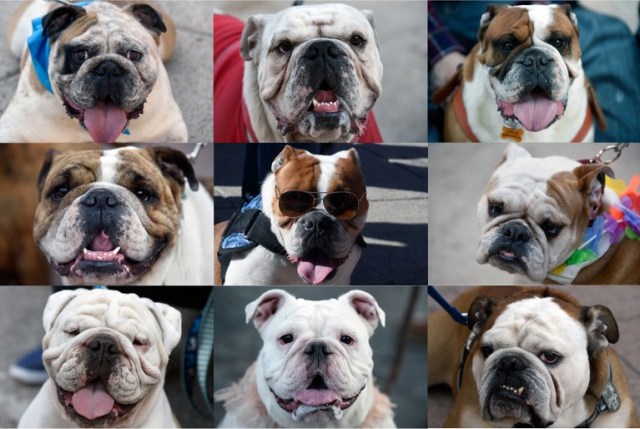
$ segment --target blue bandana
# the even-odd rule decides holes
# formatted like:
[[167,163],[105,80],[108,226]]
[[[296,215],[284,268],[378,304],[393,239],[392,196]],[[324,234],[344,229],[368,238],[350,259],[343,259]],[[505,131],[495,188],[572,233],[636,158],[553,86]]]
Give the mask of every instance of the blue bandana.
[[[52,86],[48,74],[48,70],[50,50],[50,45],[48,37],[44,36],[43,32],[42,21],[44,16],[32,19],[32,33],[27,40],[27,44],[30,52],[35,71],[41,83],[49,92],[53,93]],[[87,6],[91,1],[75,3],[76,6]]]

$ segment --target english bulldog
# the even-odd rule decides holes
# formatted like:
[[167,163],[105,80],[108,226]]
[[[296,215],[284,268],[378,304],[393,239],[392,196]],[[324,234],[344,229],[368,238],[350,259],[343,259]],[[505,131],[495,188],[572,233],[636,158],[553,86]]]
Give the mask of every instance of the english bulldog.
[[597,118],[600,128],[607,126],[594,92],[582,69],[581,54],[578,37],[578,21],[568,5],[490,6],[482,16],[478,34],[479,42],[469,54],[458,74],[434,95],[434,102],[441,103],[455,90],[446,107],[444,134],[444,141],[461,142],[572,142],[593,141],[594,135],[593,117]]
[[481,237],[478,245],[477,260],[480,264],[488,263],[507,272],[525,276],[535,282],[587,284],[640,284],[640,267],[637,263],[640,250],[640,241],[614,231],[628,227],[633,228],[633,210],[626,209],[617,194],[606,183],[614,176],[611,168],[601,163],[586,163],[560,156],[534,158],[522,147],[512,144],[504,152],[502,159],[490,179],[485,192],[478,204],[478,217],[481,228]]
[[[315,285],[326,284],[345,285],[350,284],[351,274],[360,257],[365,244],[361,234],[367,215],[369,204],[367,199],[364,177],[361,171],[357,153],[354,148],[329,156],[312,154],[307,151],[286,146],[272,163],[271,172],[264,181],[258,198],[261,209],[256,209],[256,200],[241,210],[238,215],[246,214],[250,220],[242,216],[239,220],[234,216],[222,234],[223,225],[217,225],[216,244],[219,253],[216,262],[216,284],[235,285]],[[233,247],[238,238],[253,241],[240,251]]]
[[44,310],[43,320],[45,335],[42,342],[44,363],[49,377],[23,415],[18,426],[23,428],[124,427],[153,427],[174,428],[178,426],[163,388],[165,373],[171,350],[178,344],[181,334],[181,313],[168,305],[111,290],[96,290],[76,289],[62,291],[51,295]]
[[282,290],[274,289],[263,294],[245,307],[246,323],[253,322],[264,342],[256,362],[250,366],[241,380],[229,387],[215,392],[214,399],[225,403],[226,415],[218,427],[276,427],[395,428],[391,401],[374,385],[372,351],[368,341],[379,323],[384,326],[385,314],[371,295],[356,289],[335,299],[316,301],[298,299]]
[[262,142],[355,142],[363,135],[367,124],[367,114],[381,94],[382,67],[373,26],[373,14],[369,11],[362,11],[343,4],[316,4],[291,7],[277,13],[252,16],[245,25],[240,44],[241,55],[245,61],[244,68],[243,96],[255,137]]
[[462,311],[468,310],[468,327],[459,324],[443,311],[431,314],[428,321],[429,385],[448,384],[454,395],[454,404],[444,427],[637,427],[639,422],[620,360],[611,345],[619,340],[618,326],[612,312],[603,305],[583,306],[566,292],[551,288],[517,288],[500,286],[469,289],[453,301],[453,305]]
[[191,163],[183,152],[165,147],[147,147],[143,149],[126,147],[121,149],[56,152],[51,150],[45,160],[39,178],[39,203],[36,211],[33,232],[35,240],[65,284],[97,284],[202,285],[211,284],[213,277],[211,262],[213,258],[212,239],[213,202],[206,190],[198,183]]
[[[13,53],[22,59],[22,69],[16,93],[0,119],[0,142],[92,142],[102,143],[125,142],[187,142],[187,130],[180,110],[173,97],[168,75],[162,61],[170,57],[175,39],[175,30],[169,18],[147,3],[94,1],[63,5],[38,0],[24,3],[19,7],[10,24],[10,42]],[[37,24],[32,32],[32,19],[39,20]]]

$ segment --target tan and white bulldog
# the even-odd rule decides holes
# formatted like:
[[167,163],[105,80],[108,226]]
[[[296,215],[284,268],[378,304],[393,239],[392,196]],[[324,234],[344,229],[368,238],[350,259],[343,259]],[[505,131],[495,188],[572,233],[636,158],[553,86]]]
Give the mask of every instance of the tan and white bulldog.
[[616,238],[610,231],[613,211],[620,207],[620,200],[617,194],[606,185],[606,176],[614,177],[611,168],[601,163],[585,164],[573,159],[557,156],[535,159],[522,147],[512,144],[507,147],[499,164],[488,183],[486,190],[478,204],[478,217],[481,228],[481,235],[477,252],[477,262],[488,263],[507,272],[524,275],[534,282],[589,284],[640,284],[640,266],[637,262],[640,251],[640,240],[630,239],[623,234]]
[[[145,2],[113,2],[94,0],[83,6],[73,5],[68,6],[37,0],[19,6],[10,25],[10,43],[13,53],[22,59],[22,69],[16,93],[0,120],[0,142],[39,142],[62,143],[93,142],[102,143],[125,142],[187,142],[187,130],[180,110],[173,97],[168,75],[162,61],[170,57],[175,39],[175,30],[169,18]],[[31,20],[42,16],[42,36],[25,47],[28,39],[32,35]],[[46,55],[45,42],[50,46],[50,53]]]
[[50,296],[44,311],[43,320],[45,335],[42,342],[44,364],[50,377],[42,387],[21,418],[18,427],[29,428],[57,427],[62,428],[85,427],[154,427],[173,428],[178,427],[163,388],[165,373],[171,350],[178,344],[181,334],[181,313],[170,306],[131,294],[124,294],[116,291],[76,289],[58,292]]
[[287,8],[278,13],[251,16],[243,31],[240,49],[245,61],[243,91],[251,123],[259,142],[352,142],[364,133],[368,113],[381,94],[382,67],[373,26],[373,14],[369,11],[362,11],[343,4],[315,4]]
[[[275,244],[282,248],[277,252],[262,245],[232,255],[225,274],[219,265],[220,259],[216,259],[216,283],[228,285],[317,285],[322,284],[349,285],[352,272],[361,255],[364,242],[361,236],[369,207],[364,178],[360,168],[357,152],[353,148],[330,156],[312,154],[307,151],[286,146],[272,163],[272,173],[265,179],[261,190],[262,212],[254,224],[261,225],[269,231]],[[223,254],[229,230],[220,236],[221,226],[217,226],[216,245],[219,257]]]
[[391,402],[374,384],[372,351],[368,341],[379,324],[385,325],[385,314],[371,295],[359,290],[350,291],[336,299],[317,301],[298,299],[282,290],[274,289],[263,294],[245,307],[246,323],[252,322],[265,342],[256,362],[247,371],[242,379],[230,387],[215,392],[215,400],[225,402],[226,415],[218,427],[246,427],[265,428],[269,427],[386,428],[395,427]]
[[213,258],[212,239],[213,202],[210,195],[197,180],[191,163],[183,152],[165,147],[149,147],[142,149],[126,147],[107,151],[94,150],[84,151],[50,152],[41,170],[39,185],[39,204],[36,212],[33,233],[36,242],[48,258],[53,269],[59,273],[65,284],[95,284],[202,285],[211,284],[213,277],[211,262]]
[[595,116],[601,128],[605,127],[604,116],[582,68],[577,19],[567,5],[498,6],[490,5],[482,16],[478,33],[479,43],[472,49],[459,73],[434,95],[434,102],[441,103],[455,90],[446,107],[444,134],[444,140],[454,142],[552,142],[593,141],[594,135],[593,121]]
[[[611,311],[603,305],[583,306],[567,293],[549,288],[482,287],[467,290],[451,303],[462,311],[468,311],[468,328],[455,322],[443,310],[432,314],[428,318],[429,385],[448,384],[454,395],[454,405],[445,423],[445,427],[592,427],[637,427],[639,422],[620,360],[610,344],[617,343],[619,336],[618,327]],[[466,359],[460,361],[466,342],[469,346]],[[457,376],[462,380],[458,386]]]

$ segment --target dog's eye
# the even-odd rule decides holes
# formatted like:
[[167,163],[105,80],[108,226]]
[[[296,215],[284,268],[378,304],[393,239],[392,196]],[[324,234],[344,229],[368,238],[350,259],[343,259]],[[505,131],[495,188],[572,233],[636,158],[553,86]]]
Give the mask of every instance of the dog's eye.
[[510,51],[514,49],[516,45],[513,41],[509,40],[507,40],[500,43],[500,48],[505,51]]
[[81,49],[74,51],[73,55],[76,61],[80,62],[84,62],[85,61],[89,58],[89,54],[87,50]]
[[359,47],[365,44],[365,39],[361,36],[356,34],[351,37],[350,42],[352,46]]
[[141,189],[138,189],[134,192],[137,198],[141,201],[145,203],[149,203],[155,200],[156,196],[150,191],[143,188],[139,188]]
[[140,60],[142,57],[142,53],[134,50],[129,50],[127,53],[127,58],[132,61],[136,62]]
[[341,342],[347,345],[351,345],[353,342],[354,341],[352,337],[346,335],[342,335],[340,339]]
[[550,41],[549,43],[557,49],[560,50],[565,47],[567,42],[565,39],[561,38],[555,38],[551,40]]
[[281,42],[277,45],[277,49],[281,54],[285,54],[288,53],[293,47],[293,45],[287,40]]
[[548,365],[552,365],[557,363],[560,361],[561,357],[558,353],[551,351],[545,351],[541,353],[539,357],[544,363]]
[[493,352],[494,350],[492,346],[488,345],[484,345],[481,347],[481,351],[485,359],[489,357]]
[[547,221],[541,225],[541,227],[547,238],[553,238],[557,237],[560,233],[563,227],[564,226],[554,224],[554,223]]
[[79,335],[80,331],[79,328],[72,328],[65,330],[65,333],[71,336],[75,336]]
[[500,215],[502,214],[504,209],[503,204],[499,203],[490,203],[488,209],[489,214],[491,217],[495,217]]
[[142,347],[148,345],[148,341],[141,339],[135,338],[133,341],[133,345],[138,347]]
[[287,334],[280,337],[280,339],[284,344],[288,344],[292,342],[293,340],[293,335],[291,334]]
[[66,185],[61,185],[54,188],[49,195],[51,199],[55,202],[60,202],[66,195],[69,191],[69,187]]

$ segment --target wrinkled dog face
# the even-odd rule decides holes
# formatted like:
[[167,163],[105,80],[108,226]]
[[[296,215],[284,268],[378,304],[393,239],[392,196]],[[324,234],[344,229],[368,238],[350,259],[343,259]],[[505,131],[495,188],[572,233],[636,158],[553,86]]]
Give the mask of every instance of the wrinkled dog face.
[[121,8],[107,2],[94,2],[85,7],[67,6],[56,8],[43,18],[43,27],[51,42],[51,50],[49,74],[56,93],[65,106],[69,116],[79,120],[96,142],[107,143],[113,142],[126,127],[129,120],[135,119],[143,113],[143,106],[156,81],[161,61],[157,48],[158,38],[166,29],[161,17],[152,7],[142,4],[135,4]]
[[479,60],[482,65],[482,73],[487,75],[499,109],[506,123],[514,127],[519,123],[528,131],[539,131],[548,127],[556,120],[563,116],[569,96],[569,91],[574,80],[580,75],[582,70],[578,37],[577,19],[568,6],[551,6],[536,5],[519,7],[497,6],[489,6],[481,20],[479,34],[481,45]]
[[[283,243],[291,261],[297,265],[300,277],[309,284],[321,284],[331,279],[340,265],[346,260],[364,225],[366,219],[368,208],[364,178],[360,169],[357,153],[354,149],[339,152],[331,156],[313,155],[306,151],[287,146],[272,163],[272,175],[268,176],[262,187],[263,210],[272,220],[272,230]],[[283,193],[294,190],[315,193],[316,199],[312,210],[297,218],[289,217],[282,212],[279,198]],[[357,209],[351,218],[342,220],[331,214],[324,205],[323,198],[328,192],[349,192],[357,201],[354,206]]]
[[44,313],[45,336],[43,342],[43,359],[48,372],[56,386],[60,409],[66,418],[82,427],[114,427],[118,425],[126,426],[127,420],[156,389],[162,389],[169,351],[178,343],[180,336],[180,313],[171,307],[142,299],[132,294],[124,294],[114,291],[77,289],[57,293],[51,296]]
[[[483,419],[500,426],[511,427],[517,423],[531,424],[535,427],[546,427],[557,421],[563,413],[583,398],[589,384],[590,357],[594,357],[611,342],[615,343],[618,338],[617,325],[609,310],[602,306],[582,307],[571,305],[551,297],[531,297],[508,304],[481,336],[472,363],[473,374],[477,387]],[[586,328],[598,326],[598,333]]]
[[347,142],[364,132],[366,115],[381,94],[382,65],[377,48],[371,12],[358,10],[346,5],[329,4],[291,7],[277,14],[253,16],[248,22],[242,37],[242,51],[244,59],[256,63],[260,97],[276,118],[278,130],[287,141]]
[[491,177],[484,195],[478,204],[478,217],[481,228],[481,236],[477,253],[477,262],[488,263],[508,272],[527,275],[532,280],[541,281],[549,271],[563,263],[580,244],[589,221],[604,210],[615,197],[610,190],[604,190],[604,175],[614,175],[610,169],[602,165],[583,165],[572,159],[561,157],[533,158],[525,149],[511,144],[506,150],[498,167]]
[[344,412],[354,404],[371,379],[373,366],[372,353],[368,341],[379,321],[383,326],[385,315],[371,295],[361,291],[353,291],[334,299],[322,301],[309,301],[296,298],[281,290],[271,290],[246,307],[247,322],[252,321],[261,334],[264,344],[260,353],[258,374],[262,374],[266,383],[266,392],[259,391],[263,400],[276,401],[279,407],[274,417],[279,421],[277,416],[307,423],[323,424],[333,420],[340,420]]
[[48,258],[53,268],[71,284],[125,284],[133,281],[151,269],[156,261],[176,243],[181,223],[181,197],[186,176],[193,189],[198,186],[191,166],[184,153],[166,148],[149,148],[144,150],[125,148],[107,151],[71,151],[64,153],[50,153],[44,164],[40,178],[40,202],[37,209],[34,227],[34,238]]

